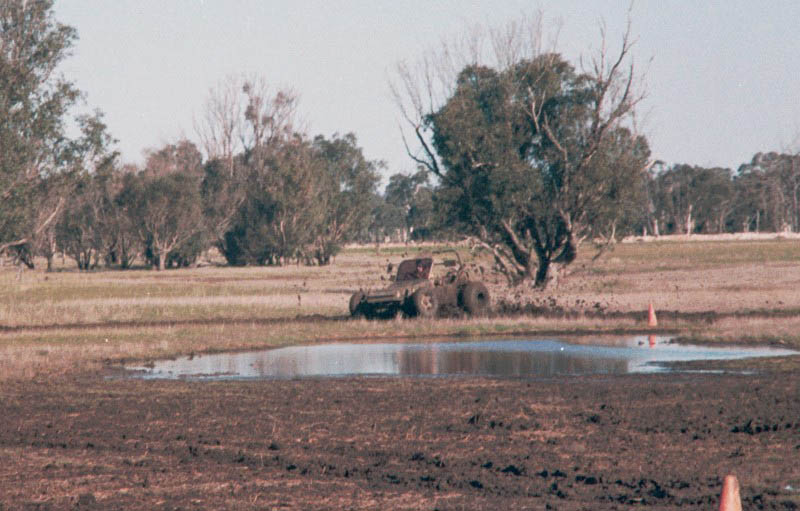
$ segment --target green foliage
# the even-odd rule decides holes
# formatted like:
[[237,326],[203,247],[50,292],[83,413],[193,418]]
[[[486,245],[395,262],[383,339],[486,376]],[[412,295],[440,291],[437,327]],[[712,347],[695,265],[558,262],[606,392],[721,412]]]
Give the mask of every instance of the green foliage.
[[403,232],[406,227],[404,209],[388,202],[383,195],[375,194],[370,196],[368,202],[371,208],[370,215],[371,220],[366,230],[360,234],[359,240],[363,242],[372,242],[380,244],[386,240],[396,237],[398,232]]
[[372,211],[370,202],[364,199],[375,195],[379,177],[378,170],[384,167],[383,162],[367,161],[353,133],[342,136],[335,135],[329,140],[317,135],[313,143],[313,150],[322,161],[321,174],[318,178],[322,187],[320,197],[322,201],[321,208],[322,215],[316,227],[316,231],[310,254],[320,265],[328,264],[333,256],[338,253],[344,243],[353,240],[358,232],[363,231],[368,225]]
[[166,268],[168,256],[173,250],[177,250],[203,230],[203,222],[200,195],[200,183],[196,169],[180,167],[178,170],[160,175],[152,172],[126,175],[117,202],[125,211],[130,221],[129,227],[133,229],[139,243],[144,246],[147,260],[154,267],[162,270]]
[[785,231],[800,232],[800,153],[792,154],[772,152],[768,153],[757,153],[750,162],[741,166],[734,180],[735,200],[736,205],[730,219],[733,228],[748,231],[771,231],[776,232]]
[[208,242],[214,246],[223,254],[232,258],[232,262],[238,260],[239,254],[227,245],[228,233],[232,223],[239,212],[245,197],[246,184],[243,178],[244,173],[239,159],[228,165],[222,159],[213,158],[205,162],[203,169],[204,173],[200,189],[205,225],[205,230],[208,236]]
[[42,190],[41,179],[63,171],[71,144],[65,133],[65,120],[70,109],[79,98],[79,92],[73,85],[56,74],[57,67],[67,55],[76,37],[76,30],[55,21],[52,14],[52,0],[33,1],[9,0],[0,3],[0,249],[31,244],[34,236],[52,223],[62,205],[60,201],[45,201],[37,194]]
[[[344,243],[352,239],[368,225],[372,208],[368,198],[374,193],[378,178],[377,170],[383,164],[365,159],[354,135],[336,136],[329,140],[319,135],[311,142],[300,134],[295,134],[291,139],[283,141],[275,140],[246,152],[240,159],[245,183],[242,203],[218,245],[230,264],[281,264],[293,260],[323,265],[328,264]],[[219,172],[211,174],[210,168],[207,177],[208,190],[223,195],[231,188]]]
[[408,175],[399,173],[391,176],[385,190],[384,198],[390,211],[386,215],[396,217],[385,224],[387,228],[401,230],[403,240],[412,239],[421,240],[430,235],[435,226],[436,219],[434,212],[433,192],[429,182],[429,174],[422,168],[414,174]]
[[774,153],[756,153],[750,163],[742,165],[735,174],[724,168],[707,168],[685,164],[674,165],[668,168],[656,165],[657,171],[648,179],[647,189],[649,212],[645,227],[655,234],[677,233],[681,234],[761,231],[778,232],[786,231],[797,232],[800,227],[800,154]]
[[685,234],[698,233],[716,233],[725,232],[727,218],[733,206],[733,189],[730,170],[721,168],[707,168],[682,164],[673,166],[656,174],[651,185],[651,194],[660,232]]
[[79,269],[86,270],[97,266],[100,257],[115,240],[114,226],[109,225],[109,219],[113,214],[107,188],[110,177],[115,171],[117,153],[109,150],[113,140],[107,132],[101,113],[96,113],[92,116],[84,116],[77,119],[83,135],[71,142],[68,172],[46,178],[55,191],[44,195],[51,196],[59,193],[68,199],[53,228],[53,237],[46,236],[34,238],[37,243],[39,253],[48,257],[48,268],[52,264],[50,260],[56,249],[43,242],[53,240],[58,248],[76,261]]
[[550,266],[572,263],[582,240],[613,236],[617,225],[625,220],[643,186],[649,151],[646,141],[619,124],[633,107],[633,100],[625,95],[606,106],[608,88],[618,86],[619,77],[614,74],[592,76],[578,73],[557,54],[545,54],[500,70],[470,65],[459,74],[454,92],[440,109],[427,115],[425,125],[431,134],[433,151],[426,165],[441,178],[436,193],[439,211],[446,220],[493,252],[496,262],[512,283],[535,279],[536,285],[546,285],[551,277]]
[[99,214],[97,207],[101,202],[97,188],[88,174],[83,174],[77,181],[71,201],[66,210],[66,214],[61,217],[55,228],[57,244],[68,256],[75,260],[80,270],[87,270],[96,265],[102,245],[100,238],[101,231],[99,227]]

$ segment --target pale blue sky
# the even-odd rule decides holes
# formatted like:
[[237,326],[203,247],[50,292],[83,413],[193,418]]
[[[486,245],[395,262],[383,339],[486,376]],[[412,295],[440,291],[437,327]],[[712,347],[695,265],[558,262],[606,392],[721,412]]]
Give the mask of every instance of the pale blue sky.
[[[622,36],[629,2],[625,0],[493,1],[424,0],[402,1],[366,0],[56,0],[56,17],[78,30],[80,38],[62,71],[88,94],[88,106],[102,110],[126,162],[142,162],[142,151],[184,137],[196,140],[192,116],[199,115],[209,89],[229,74],[259,74],[276,87],[291,87],[300,94],[300,112],[312,135],[355,132],[368,158],[387,161],[387,175],[415,168],[407,157],[398,131],[399,113],[389,94],[388,80],[398,60],[414,61],[428,49],[481,21],[495,25],[541,9],[549,25],[562,20],[558,49],[571,60],[598,47],[598,21],[604,18],[612,44]],[[641,70],[647,65],[647,100],[640,106],[644,130],[656,158],[671,162],[736,168],[760,151],[800,149],[800,2],[789,0],[654,1],[635,2],[633,10],[633,32],[639,38],[633,52]]]

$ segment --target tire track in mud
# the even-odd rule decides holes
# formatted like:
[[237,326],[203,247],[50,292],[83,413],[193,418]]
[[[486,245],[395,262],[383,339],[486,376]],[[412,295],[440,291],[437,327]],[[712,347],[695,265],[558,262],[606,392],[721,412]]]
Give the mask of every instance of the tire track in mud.
[[[311,314],[292,317],[268,318],[223,318],[147,321],[133,320],[84,323],[58,323],[35,325],[0,325],[0,333],[37,332],[56,330],[77,330],[174,327],[228,325],[250,325],[269,326],[293,323],[306,323],[343,322],[356,320],[349,315],[329,316],[318,314]],[[523,319],[528,318],[567,319],[594,319],[647,321],[647,311],[601,311],[549,308],[526,307],[525,309],[492,314],[491,318]],[[800,317],[800,310],[792,309],[778,309],[774,310],[746,310],[731,312],[704,311],[692,312],[659,310],[658,315],[662,320],[712,324],[723,319],[760,318],[764,319],[779,318]],[[620,332],[649,332],[654,329],[636,329],[624,328]],[[555,333],[571,333],[561,330]],[[374,321],[385,321],[388,319],[377,319]],[[587,332],[584,328],[577,332]]]

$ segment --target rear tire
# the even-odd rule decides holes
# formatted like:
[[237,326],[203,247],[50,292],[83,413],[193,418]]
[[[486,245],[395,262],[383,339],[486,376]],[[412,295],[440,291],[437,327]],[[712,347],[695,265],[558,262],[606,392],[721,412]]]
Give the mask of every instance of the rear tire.
[[350,299],[349,304],[349,309],[351,316],[356,317],[365,316],[364,308],[361,303],[365,295],[360,291],[353,294]]
[[490,303],[490,296],[488,290],[484,284],[480,282],[468,282],[464,287],[461,293],[461,304],[468,314],[475,316],[485,315],[489,311]]
[[438,300],[432,289],[418,289],[412,296],[412,301],[414,306],[415,314],[420,317],[427,318],[431,318],[435,317],[438,311]]

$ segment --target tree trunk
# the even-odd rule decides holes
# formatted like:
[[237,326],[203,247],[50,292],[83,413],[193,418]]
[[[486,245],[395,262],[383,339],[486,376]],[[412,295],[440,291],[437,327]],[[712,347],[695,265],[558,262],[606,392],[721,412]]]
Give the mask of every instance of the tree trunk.
[[685,233],[688,235],[692,234],[693,228],[693,220],[692,216],[693,206],[694,205],[690,204],[688,210],[686,218]]
[[537,288],[543,289],[547,288],[550,283],[550,263],[549,259],[540,258],[538,267],[536,272],[534,286]]

